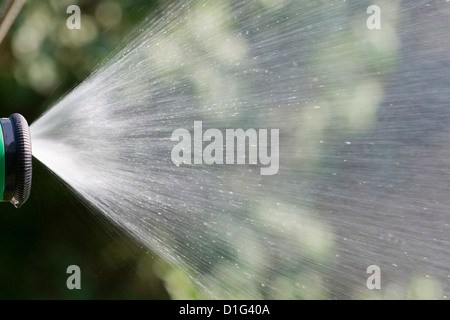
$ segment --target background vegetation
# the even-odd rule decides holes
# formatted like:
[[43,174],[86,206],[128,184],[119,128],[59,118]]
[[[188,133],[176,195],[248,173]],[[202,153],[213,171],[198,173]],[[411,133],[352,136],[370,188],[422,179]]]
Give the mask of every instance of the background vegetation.
[[[32,194],[28,203],[19,211],[7,204],[0,205],[0,299],[138,299],[203,298],[189,279],[170,267],[146,248],[84,205],[82,201],[39,162],[35,161]],[[414,117],[414,112],[405,114],[401,108],[395,109],[390,101],[383,101],[387,90],[394,99],[398,91],[398,105],[407,106],[413,99],[422,99],[415,114],[419,118],[425,100],[412,85],[413,94],[402,93],[403,83],[416,85],[410,73],[418,72],[417,79],[431,68],[425,65],[416,68],[415,63],[424,61],[423,57],[416,58],[415,53],[426,52],[434,30],[443,31],[440,24],[422,29],[421,40],[404,50],[404,62],[400,61],[401,37],[413,39],[406,27],[401,31],[397,24],[403,19],[400,1],[381,1],[385,9],[383,24],[383,36],[355,26],[365,25],[365,9],[376,1],[336,1],[333,10],[323,10],[325,1],[313,1],[301,13],[306,25],[299,26],[304,33],[312,26],[316,28],[317,41],[304,49],[310,56],[305,77],[311,81],[305,99],[327,111],[319,113],[317,108],[304,108],[298,113],[279,114],[273,121],[287,120],[283,124],[294,132],[292,145],[303,145],[286,157],[285,166],[295,167],[299,164],[311,171],[334,170],[330,174],[342,173],[343,177],[351,176],[353,166],[329,167],[323,154],[331,147],[315,143],[324,136],[340,141],[375,130],[385,131],[376,118],[385,115],[386,135],[376,133],[375,137],[386,137],[391,127],[398,128],[403,117]],[[5,117],[15,112],[22,113],[31,124],[47,108],[84,79],[118,46],[127,41],[127,35],[140,21],[160,7],[156,0],[34,0],[27,2],[0,48],[0,116]],[[385,295],[371,292],[352,292],[352,283],[346,284],[332,281],[325,284],[353,298],[400,298],[405,291],[407,298],[432,298],[442,296],[437,281],[413,277],[408,288],[394,288]],[[348,251],[341,249],[342,257],[333,258],[327,244],[316,240],[321,238],[322,220],[306,222],[312,231],[306,234],[314,249],[308,259],[317,265],[324,260],[339,263],[339,259],[354,259]],[[308,295],[289,281],[280,284],[283,298],[328,298],[320,272],[314,269],[313,276],[298,274],[299,279],[313,278]],[[79,4],[82,14],[83,28],[76,33],[66,29],[67,5]],[[66,286],[66,268],[73,264],[79,265],[82,272],[82,290],[68,290]],[[409,22],[415,38],[415,28],[423,22],[419,13],[411,13]],[[316,21],[329,21],[333,27],[344,25],[344,29],[332,33]],[[201,81],[212,86],[223,80],[207,73]],[[403,72],[388,84],[388,78],[396,67]],[[400,130],[391,135],[402,145],[404,131]],[[419,138],[408,136],[406,144],[418,145]],[[437,77],[434,83],[424,81],[423,92],[439,82]],[[261,0],[261,5],[269,7],[281,1]],[[422,129],[427,138],[435,119]],[[348,249],[335,241],[329,247]],[[391,164],[395,158],[388,154],[386,163]],[[353,16],[354,12],[363,12],[362,18]],[[368,235],[362,234],[361,242],[370,239]],[[337,230],[337,234],[345,235],[348,230]],[[286,191],[286,199],[279,199],[288,202],[291,194]],[[280,210],[268,206],[260,210]],[[215,92],[208,87],[213,101]],[[274,219],[269,224],[283,223]],[[359,191],[357,186],[347,192]],[[267,193],[267,199],[277,202]],[[380,112],[380,106],[384,103],[385,108]],[[396,166],[386,167],[397,171]],[[343,217],[350,219],[347,211]],[[406,127],[410,121],[404,121]]]

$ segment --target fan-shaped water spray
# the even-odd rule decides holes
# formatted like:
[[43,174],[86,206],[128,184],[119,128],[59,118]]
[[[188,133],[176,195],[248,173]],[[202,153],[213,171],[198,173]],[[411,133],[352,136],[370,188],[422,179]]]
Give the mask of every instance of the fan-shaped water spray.
[[[446,1],[377,1],[382,13],[381,29],[369,30],[366,25],[368,1],[262,1],[191,1],[169,7],[146,21],[131,34],[124,46],[75,89],[63,98],[31,126],[34,155],[91,205],[170,262],[184,270],[201,288],[206,297],[233,298],[361,298],[377,294],[383,297],[424,297],[443,298],[448,290],[449,264],[449,134],[448,130],[450,93],[448,86],[450,42],[448,38],[450,8]],[[225,153],[223,163],[196,162],[195,149],[203,156],[205,148],[223,133],[223,139],[210,155],[214,157],[225,142],[226,131],[233,129],[279,132],[278,147],[270,139],[268,151],[279,151],[277,173],[261,176],[261,168],[267,167],[260,159],[249,165],[249,154],[242,155],[247,164],[226,164]],[[183,139],[172,135],[178,128],[192,135],[192,148],[182,148],[186,162],[173,161],[173,149]],[[376,264],[382,271],[383,291],[371,291],[366,288],[367,268]],[[195,122],[201,122],[200,140],[194,141]],[[263,149],[258,135],[256,151]]]

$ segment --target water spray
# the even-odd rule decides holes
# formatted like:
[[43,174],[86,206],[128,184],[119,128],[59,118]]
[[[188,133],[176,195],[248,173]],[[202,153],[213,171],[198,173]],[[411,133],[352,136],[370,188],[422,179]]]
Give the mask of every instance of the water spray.
[[[364,2],[334,1],[332,7],[319,1],[183,1],[146,19],[114,54],[31,125],[33,156],[63,182],[87,207],[113,223],[180,271],[162,276],[170,288],[194,281],[200,297],[226,299],[272,299],[433,298],[447,298],[450,291],[449,273],[450,259],[449,187],[450,173],[450,117],[448,84],[450,37],[437,37],[450,29],[450,7],[436,10],[421,2],[383,1],[383,27],[379,30],[369,30]],[[265,162],[250,164],[245,155],[267,150],[269,138],[260,131],[279,129],[276,174],[262,175],[258,165],[267,170]],[[27,167],[22,155],[16,155],[16,188],[25,191],[26,171],[31,179],[31,164]],[[226,135],[241,128],[242,141],[252,140],[252,148],[227,148]],[[378,277],[386,290],[375,290]],[[234,151],[227,163],[226,150]],[[187,298],[184,292],[175,298]]]
[[16,208],[20,208],[27,200],[31,191],[32,171],[32,153],[31,142],[28,124],[26,120],[22,115],[16,113],[7,118],[0,119],[0,182],[1,202],[11,202]]

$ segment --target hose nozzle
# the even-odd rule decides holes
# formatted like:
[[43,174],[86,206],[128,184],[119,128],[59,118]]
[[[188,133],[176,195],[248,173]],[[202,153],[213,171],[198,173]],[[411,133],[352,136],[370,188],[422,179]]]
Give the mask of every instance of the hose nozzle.
[[27,200],[30,194],[32,177],[32,152],[31,141],[28,124],[26,120],[22,115],[16,113],[7,118],[0,118],[0,125],[0,202],[11,202],[17,208],[21,207]]

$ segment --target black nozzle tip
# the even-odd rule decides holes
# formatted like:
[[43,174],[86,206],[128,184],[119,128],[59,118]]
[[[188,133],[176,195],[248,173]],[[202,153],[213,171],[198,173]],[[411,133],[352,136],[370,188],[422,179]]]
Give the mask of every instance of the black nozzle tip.
[[32,173],[32,151],[30,134],[28,124],[26,120],[22,115],[15,113],[7,119],[1,119],[1,123],[3,134],[5,165],[5,181],[2,201],[7,201],[12,203],[16,208],[20,208],[28,199],[31,191]]

